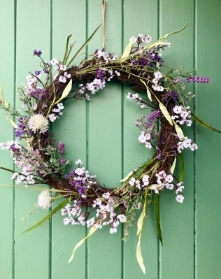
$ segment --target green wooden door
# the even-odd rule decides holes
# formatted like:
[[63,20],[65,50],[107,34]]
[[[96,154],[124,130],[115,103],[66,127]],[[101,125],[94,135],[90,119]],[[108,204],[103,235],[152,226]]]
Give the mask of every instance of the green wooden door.
[[[186,151],[185,184],[185,203],[177,204],[169,193],[163,192],[161,196],[161,215],[164,246],[160,245],[157,239],[152,207],[150,209],[143,235],[142,249],[147,272],[143,275],[136,261],[135,252],[137,243],[136,228],[130,228],[128,242],[122,242],[123,228],[114,235],[110,235],[107,229],[98,230],[77,252],[74,262],[67,263],[75,244],[86,235],[88,229],[81,227],[64,226],[59,214],[36,230],[26,234],[20,234],[46,214],[42,209],[30,215],[37,200],[36,191],[6,186],[0,187],[0,279],[72,279],[113,279],[117,278],[128,279],[146,278],[151,279],[221,279],[221,252],[220,245],[221,223],[220,212],[221,182],[220,169],[221,139],[219,135],[195,125],[188,133],[196,140],[199,147],[195,154]],[[195,67],[200,75],[209,76],[213,82],[207,85],[198,84],[188,88],[196,94],[194,106],[196,114],[217,128],[221,129],[220,119],[221,115],[220,109],[221,99],[219,83],[221,62],[220,53],[221,22],[220,18],[221,2],[217,0],[206,1],[182,0],[107,0],[106,23],[106,47],[108,51],[121,54],[130,37],[139,33],[151,34],[154,40],[160,36],[180,28],[189,20],[189,25],[183,32],[170,38],[172,45],[164,54],[166,64],[191,70]],[[5,1],[0,0],[0,84],[3,88],[8,102],[19,107],[16,89],[20,82],[25,83],[25,78],[29,71],[38,70],[38,60],[31,55],[34,48],[41,49],[46,60],[55,57],[62,60],[66,37],[75,32],[76,50],[101,22],[100,0],[47,0],[12,0]],[[99,93],[88,103],[81,101],[70,101],[65,104],[66,108],[63,117],[52,127],[57,139],[66,141],[68,157],[73,160],[81,158],[92,174],[97,174],[99,181],[103,181],[107,186],[117,187],[120,179],[132,169],[137,167],[150,156],[137,142],[138,131],[134,126],[134,121],[143,114],[137,107],[127,102],[125,92],[131,89],[113,83]],[[1,121],[0,142],[4,142],[13,138],[13,129],[0,111]],[[97,48],[101,48],[101,35],[99,31],[89,45],[87,50],[90,54]],[[0,166],[13,167],[10,156],[2,151],[0,155]],[[10,174],[1,171],[0,184],[11,185]],[[20,218],[26,218],[23,223]]]

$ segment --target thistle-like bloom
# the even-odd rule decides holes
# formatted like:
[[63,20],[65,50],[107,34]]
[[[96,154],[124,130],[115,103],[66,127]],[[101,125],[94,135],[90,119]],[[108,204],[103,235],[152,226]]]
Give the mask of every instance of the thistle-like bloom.
[[43,133],[47,131],[48,129],[48,121],[43,115],[39,114],[33,114],[35,115],[31,116],[28,122],[28,126],[35,134],[38,129],[40,133]]
[[49,191],[48,190],[44,190],[39,194],[38,199],[38,206],[44,209],[48,209],[51,205],[51,201],[52,199]]

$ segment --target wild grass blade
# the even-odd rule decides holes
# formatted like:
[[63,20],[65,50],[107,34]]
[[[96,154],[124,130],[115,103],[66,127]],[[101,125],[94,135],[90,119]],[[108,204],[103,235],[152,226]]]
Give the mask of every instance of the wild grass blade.
[[73,62],[82,51],[87,45],[93,37],[97,31],[100,27],[102,25],[99,25],[92,34],[89,38],[80,48],[73,57],[67,65],[68,66]]
[[38,227],[44,223],[49,219],[56,213],[66,205],[69,201],[67,198],[66,200],[65,200],[59,204],[59,205],[49,212],[49,214],[48,214],[42,219],[37,223],[26,230],[22,233],[22,234],[30,231]]

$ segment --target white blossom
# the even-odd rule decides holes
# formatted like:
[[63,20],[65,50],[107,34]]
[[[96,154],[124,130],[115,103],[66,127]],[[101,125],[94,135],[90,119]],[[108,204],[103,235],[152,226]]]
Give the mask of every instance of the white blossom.
[[126,216],[122,214],[119,214],[117,217],[121,223],[125,223],[127,220]]
[[38,199],[38,206],[44,209],[48,209],[51,205],[51,202],[52,200],[50,192],[48,190],[44,190],[39,194]]
[[50,61],[51,65],[56,66],[54,65],[58,64],[58,60],[54,58],[55,59],[53,59]]
[[35,134],[38,129],[40,133],[43,133],[47,131],[48,129],[48,121],[43,115],[39,114],[33,114],[35,115],[31,116],[27,124],[28,124],[28,126]]
[[176,201],[180,203],[183,203],[184,199],[184,196],[179,194],[176,196]]
[[59,79],[60,82],[65,83],[66,83],[67,79],[65,76],[60,76]]

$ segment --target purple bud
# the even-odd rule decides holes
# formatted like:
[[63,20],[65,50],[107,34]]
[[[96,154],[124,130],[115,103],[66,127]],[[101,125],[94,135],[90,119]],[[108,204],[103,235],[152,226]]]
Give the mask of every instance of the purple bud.
[[42,53],[41,50],[36,50],[36,48],[33,52],[33,55],[35,55],[39,57],[40,57]]
[[60,154],[64,154],[65,152],[65,144],[63,142],[59,142],[61,143],[58,143],[58,150]]
[[62,158],[61,160],[60,158],[60,164],[63,166],[65,166],[66,162],[66,159]]
[[190,82],[204,83],[208,83],[212,81],[207,77],[204,77],[194,76],[192,77],[188,77],[184,80],[189,83]]
[[35,71],[35,75],[38,75],[36,76],[40,75],[41,71]]

